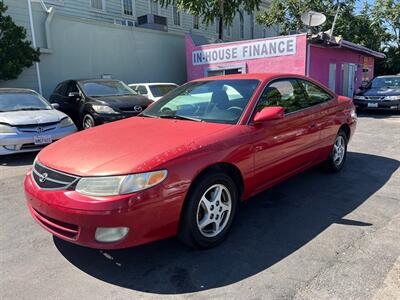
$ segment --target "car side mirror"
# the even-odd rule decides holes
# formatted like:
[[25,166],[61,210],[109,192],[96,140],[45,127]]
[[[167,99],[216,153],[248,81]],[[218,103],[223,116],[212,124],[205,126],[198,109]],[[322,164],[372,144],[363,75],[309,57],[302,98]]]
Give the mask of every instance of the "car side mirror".
[[68,95],[68,97],[73,98],[79,99],[80,97],[80,96],[79,92],[70,92]]
[[51,103],[52,108],[57,109],[61,108],[60,107],[59,103]]
[[262,123],[266,121],[268,121],[280,119],[284,118],[284,113],[285,109],[284,107],[276,106],[272,106],[270,107],[266,107],[256,114],[254,118],[254,123]]

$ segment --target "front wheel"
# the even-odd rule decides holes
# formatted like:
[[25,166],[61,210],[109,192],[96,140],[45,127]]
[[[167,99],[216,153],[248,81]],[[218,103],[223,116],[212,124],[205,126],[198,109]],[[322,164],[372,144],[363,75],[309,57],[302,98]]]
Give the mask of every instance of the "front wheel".
[[95,126],[95,121],[93,117],[89,114],[85,114],[87,115],[84,115],[82,123],[82,127],[84,130],[87,129],[91,128]]
[[336,172],[340,171],[343,167],[346,159],[347,153],[347,146],[348,140],[347,136],[343,130],[340,130],[337,135],[330,155],[324,164],[325,169],[329,172]]
[[215,247],[225,239],[229,232],[236,212],[236,208],[239,196],[234,182],[227,174],[219,173],[208,173],[197,180],[186,201],[181,216],[181,220],[178,234],[178,238],[185,244],[196,249],[203,249]]

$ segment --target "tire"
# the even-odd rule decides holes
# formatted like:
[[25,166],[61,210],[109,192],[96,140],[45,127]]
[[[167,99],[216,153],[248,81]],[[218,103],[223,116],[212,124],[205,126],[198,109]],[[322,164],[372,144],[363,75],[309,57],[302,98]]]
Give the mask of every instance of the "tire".
[[[231,228],[234,219],[239,198],[239,194],[235,184],[231,177],[220,171],[208,172],[196,180],[187,197],[181,214],[181,218],[178,233],[178,239],[188,246],[197,249],[205,249],[214,247],[220,244],[227,236]],[[219,191],[221,196],[216,198],[213,196]]]
[[85,114],[82,120],[82,128],[83,130],[91,128],[96,126],[94,118],[89,114]]
[[337,135],[330,154],[328,158],[324,163],[324,169],[329,172],[333,173],[335,172],[339,172],[343,167],[345,163],[347,155],[347,150],[348,138],[346,134],[343,130],[340,130]]

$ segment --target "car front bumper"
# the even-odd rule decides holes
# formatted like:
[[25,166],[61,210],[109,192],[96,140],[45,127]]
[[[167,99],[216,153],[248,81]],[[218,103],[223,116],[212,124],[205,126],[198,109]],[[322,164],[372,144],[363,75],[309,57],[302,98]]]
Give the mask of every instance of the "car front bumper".
[[400,101],[398,100],[394,100],[392,101],[388,100],[382,101],[366,100],[362,100],[354,99],[353,101],[355,106],[358,108],[365,109],[377,109],[396,110],[400,110]]
[[92,113],[93,119],[94,117],[95,123],[96,125],[100,125],[116,121],[124,119],[131,117],[137,116],[139,113],[134,114],[132,113],[111,114],[106,114]]
[[6,133],[0,134],[0,155],[5,155],[18,153],[38,151],[49,144],[39,145],[34,145],[34,137],[43,135],[47,136],[51,136],[53,142],[71,134],[77,131],[77,128],[73,125],[70,126],[56,129],[38,134],[39,133],[26,132]]
[[[169,237],[176,234],[178,226],[180,213],[186,191],[182,190],[177,191],[176,188],[168,188],[168,183],[164,183],[144,191],[127,195],[107,197],[92,197],[83,195],[73,190],[45,190],[38,187],[32,178],[30,170],[25,178],[24,185],[28,208],[35,221],[45,229],[54,235],[62,239],[80,245],[100,249],[117,249],[130,247]],[[113,242],[100,242],[95,239],[96,228],[115,228],[124,227],[129,228],[127,235],[120,240]]]

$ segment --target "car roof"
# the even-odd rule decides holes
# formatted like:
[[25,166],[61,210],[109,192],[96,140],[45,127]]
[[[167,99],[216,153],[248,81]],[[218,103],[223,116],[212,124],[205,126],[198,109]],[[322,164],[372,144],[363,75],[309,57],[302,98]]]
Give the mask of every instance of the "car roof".
[[149,85],[147,86],[154,85],[174,85],[178,86],[179,85],[175,83],[163,82],[158,82],[154,83],[132,83],[128,85]]
[[0,88],[0,93],[34,93],[36,94],[37,92],[31,89],[23,88]]
[[395,75],[385,75],[374,77],[377,78],[381,78],[396,77],[400,77],[400,75],[393,74]]
[[251,79],[263,81],[268,81],[276,78],[287,77],[294,77],[298,78],[309,79],[308,78],[302,75],[290,73],[252,73],[250,74],[239,74],[225,75],[209,77],[206,77],[194,80],[195,81],[215,80],[219,80],[240,79]]

